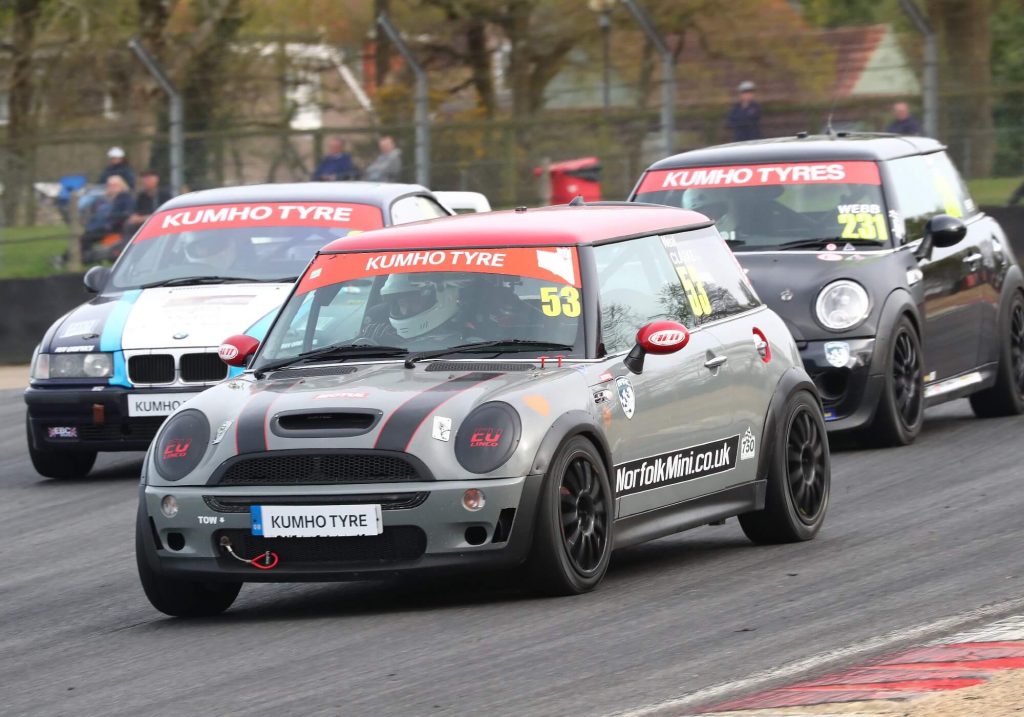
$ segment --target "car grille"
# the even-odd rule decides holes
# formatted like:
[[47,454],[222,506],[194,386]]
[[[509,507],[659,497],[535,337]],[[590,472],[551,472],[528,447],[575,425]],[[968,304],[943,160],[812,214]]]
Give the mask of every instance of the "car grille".
[[221,537],[229,537],[234,553],[251,559],[269,550],[277,554],[283,569],[313,565],[341,567],[365,567],[387,563],[415,560],[424,554],[426,546],[426,536],[423,530],[415,526],[395,526],[385,528],[381,535],[369,536],[303,538],[267,538],[252,535],[249,530],[221,530],[214,533],[213,542],[221,563],[226,566],[236,567],[238,563],[220,548]]
[[141,384],[173,383],[175,378],[175,364],[174,357],[169,354],[150,354],[130,357],[127,362],[129,377],[133,383]]
[[297,452],[293,453],[280,452],[236,457],[226,462],[211,479],[210,484],[229,485],[294,485],[392,482],[432,480],[431,476],[402,456],[369,452],[317,453]]
[[98,424],[87,424],[78,426],[78,438],[83,441],[115,441],[129,439],[151,441],[155,436],[166,417],[161,416],[157,417],[150,417],[132,418],[123,422]]
[[306,496],[308,495],[283,497],[273,496],[203,496],[204,501],[208,507],[217,512],[228,513],[250,513],[250,506],[259,505],[334,505],[379,504],[383,510],[397,510],[414,508],[424,503],[429,496],[429,492],[415,492],[413,493]]
[[228,366],[219,358],[217,353],[209,352],[207,353],[198,353],[184,354],[180,360],[180,370],[181,380],[185,382],[215,382],[223,380],[227,375]]

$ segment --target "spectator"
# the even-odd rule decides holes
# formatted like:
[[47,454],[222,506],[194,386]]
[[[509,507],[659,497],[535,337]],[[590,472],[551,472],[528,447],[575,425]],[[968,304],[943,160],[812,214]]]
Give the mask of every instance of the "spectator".
[[159,184],[160,180],[159,174],[150,168],[140,174],[140,190],[136,196],[133,210],[126,220],[123,227],[123,233],[126,239],[131,237],[145,221],[148,217],[156,211],[158,207],[170,199],[170,192]]
[[121,148],[116,146],[110,148],[107,153],[109,163],[104,169],[97,180],[97,184],[105,185],[108,178],[113,175],[121,176],[124,180],[129,190],[135,189],[135,174],[125,157],[125,151]]
[[743,141],[761,138],[760,122],[761,118],[761,106],[754,100],[756,85],[750,80],[741,82],[737,88],[739,99],[731,108],[727,117],[727,125],[732,130],[734,141]]
[[96,261],[94,246],[113,234],[119,235],[127,218],[132,211],[134,203],[126,181],[119,175],[115,174],[106,179],[104,195],[95,202],[92,215],[85,226],[85,230],[80,239],[80,243],[83,261]]
[[402,165],[401,158],[401,151],[396,145],[394,140],[391,136],[385,135],[379,139],[378,143],[380,154],[366,169],[364,173],[364,179],[368,181],[383,182],[395,182],[400,178]]
[[893,121],[886,127],[886,131],[890,133],[905,135],[922,135],[922,129],[918,121],[911,114],[909,106],[906,102],[898,102],[893,105]]
[[314,181],[343,181],[358,179],[358,170],[355,165],[348,147],[340,138],[332,137],[327,140],[327,153],[314,171],[311,178]]

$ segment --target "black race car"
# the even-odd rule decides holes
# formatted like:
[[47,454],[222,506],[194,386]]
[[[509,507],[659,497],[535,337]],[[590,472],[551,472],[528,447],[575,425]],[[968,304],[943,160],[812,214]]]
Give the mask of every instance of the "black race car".
[[763,300],[784,318],[797,341],[805,366],[821,392],[830,431],[857,429],[873,444],[909,444],[920,433],[924,407],[968,395],[976,416],[1018,415],[1024,408],[1024,280],[1000,224],[977,208],[941,144],[927,138],[839,133],[727,144],[684,153],[657,162],[644,173],[630,199],[695,209],[713,218]]

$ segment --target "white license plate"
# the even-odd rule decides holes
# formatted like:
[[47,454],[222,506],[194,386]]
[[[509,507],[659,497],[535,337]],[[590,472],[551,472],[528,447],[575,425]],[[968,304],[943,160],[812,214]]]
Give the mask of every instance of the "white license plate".
[[128,413],[129,417],[146,416],[162,416],[169,415],[188,400],[195,397],[198,393],[147,393],[143,394],[128,394]]
[[377,535],[383,532],[381,509],[379,504],[363,505],[305,506],[251,506],[252,534],[265,537],[336,537]]

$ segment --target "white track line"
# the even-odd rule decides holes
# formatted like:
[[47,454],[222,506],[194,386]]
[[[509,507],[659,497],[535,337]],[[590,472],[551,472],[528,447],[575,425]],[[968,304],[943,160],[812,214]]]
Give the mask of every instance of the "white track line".
[[[615,713],[609,717],[642,717],[723,699],[741,693],[752,691],[765,683],[794,677],[829,664],[884,650],[898,644],[927,638],[963,628],[971,623],[1024,610],[1024,597],[1008,600],[928,623],[887,633],[861,642],[757,673],[747,678],[720,684],[659,702]],[[961,633],[980,642],[979,635],[1019,635],[1024,628],[1024,619],[1018,617],[1001,621],[1008,627],[1004,633],[989,629]],[[986,637],[987,640],[1022,639],[1011,637]],[[973,641],[963,639],[958,635],[958,641]]]

